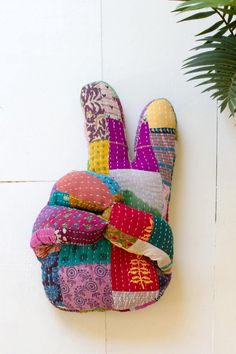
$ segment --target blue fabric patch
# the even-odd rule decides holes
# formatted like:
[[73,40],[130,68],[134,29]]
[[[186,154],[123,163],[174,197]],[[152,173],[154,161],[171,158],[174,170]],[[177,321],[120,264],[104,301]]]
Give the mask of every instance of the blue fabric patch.
[[63,301],[60,287],[58,269],[58,252],[53,252],[55,253],[50,253],[47,257],[40,259],[41,263],[42,271],[42,280],[45,291],[46,294],[48,298],[54,305],[59,306],[63,306]]
[[117,194],[121,194],[121,189],[119,185],[112,177],[101,174],[95,173],[97,172],[87,171],[83,171],[94,176],[100,179],[109,189],[112,194],[113,195]]

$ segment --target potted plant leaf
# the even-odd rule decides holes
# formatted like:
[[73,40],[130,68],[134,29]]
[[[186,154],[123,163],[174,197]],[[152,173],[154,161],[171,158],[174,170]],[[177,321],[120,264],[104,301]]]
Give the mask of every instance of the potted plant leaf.
[[197,36],[198,45],[193,49],[196,53],[184,61],[183,67],[186,71],[186,73],[191,75],[190,80],[200,80],[199,86],[203,85],[205,88],[202,92],[210,91],[212,99],[217,99],[221,112],[227,107],[230,109],[230,116],[234,115],[236,111],[236,0],[183,0],[185,1],[176,0],[181,2],[174,11],[184,16],[179,22],[205,19],[211,17],[214,22],[195,36]]

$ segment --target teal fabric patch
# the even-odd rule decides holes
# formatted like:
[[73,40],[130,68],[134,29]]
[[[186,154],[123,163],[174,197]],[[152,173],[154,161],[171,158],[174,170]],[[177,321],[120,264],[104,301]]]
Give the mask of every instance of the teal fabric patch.
[[160,167],[172,170],[173,168],[173,166],[169,164],[161,163],[159,161],[159,167]]
[[82,246],[74,245],[62,245],[59,255],[58,266],[72,266],[80,264],[94,263],[101,264],[106,264],[110,263],[111,249],[111,242],[103,238],[94,244],[86,245]]
[[151,147],[154,149],[152,150],[161,151],[168,151],[175,152],[175,148],[173,147],[168,147],[156,146]]
[[54,205],[58,205],[68,207],[70,207],[69,198],[69,194],[67,193],[56,191],[55,190],[52,194],[48,203],[48,205],[52,206]]
[[161,218],[157,216],[154,216],[154,227],[151,236],[149,240],[149,243],[159,248],[169,255],[170,258],[173,259],[173,238],[172,231],[170,227],[167,222],[166,222]]
[[96,173],[91,171],[83,171],[94,176],[101,180],[109,189],[110,191],[113,195],[117,194],[121,194],[121,190],[117,182],[112,178],[108,176],[101,174]]

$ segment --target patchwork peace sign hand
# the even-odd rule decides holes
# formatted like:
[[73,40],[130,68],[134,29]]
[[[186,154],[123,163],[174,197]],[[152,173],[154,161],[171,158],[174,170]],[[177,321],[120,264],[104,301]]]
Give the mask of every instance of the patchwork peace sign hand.
[[89,145],[88,171],[70,173],[60,179],[53,188],[48,204],[40,213],[34,225],[31,245],[42,265],[43,283],[47,295],[50,301],[59,308],[74,311],[105,310],[114,310],[125,311],[144,307],[157,301],[165,290],[170,280],[173,255],[173,242],[172,233],[167,221],[175,154],[176,120],[173,108],[166,99],[158,99],[151,102],[143,109],[138,127],[135,144],[135,158],[131,160],[128,153],[128,147],[125,135],[124,115],[120,101],[116,93],[106,82],[97,82],[87,85],[82,89],[81,100],[84,111]]

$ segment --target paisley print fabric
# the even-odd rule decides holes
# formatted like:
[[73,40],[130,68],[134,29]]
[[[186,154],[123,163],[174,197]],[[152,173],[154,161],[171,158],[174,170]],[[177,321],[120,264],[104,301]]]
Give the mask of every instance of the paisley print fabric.
[[68,267],[61,267],[59,272],[62,296],[65,305],[71,310],[82,310],[105,309],[111,309],[113,302],[111,284],[111,271],[110,264],[82,264],[78,266]]
[[105,113],[104,108],[101,103],[102,99],[102,95],[99,89],[91,85],[86,90],[82,89],[81,97],[81,101],[84,107],[86,120],[86,127],[88,134],[88,138],[89,142],[102,139],[108,139],[108,133],[106,125]]

